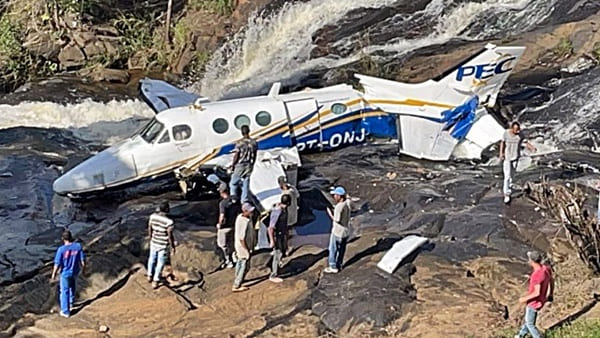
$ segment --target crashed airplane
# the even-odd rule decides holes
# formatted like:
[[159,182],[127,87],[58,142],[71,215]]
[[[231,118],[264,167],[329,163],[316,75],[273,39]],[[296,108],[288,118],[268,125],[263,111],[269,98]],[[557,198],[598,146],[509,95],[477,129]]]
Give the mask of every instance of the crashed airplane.
[[454,158],[480,158],[483,149],[500,140],[504,129],[486,109],[495,105],[498,93],[524,51],[525,47],[498,47],[490,44],[461,64],[449,70],[438,78],[415,84],[409,84],[356,74],[364,91],[359,91],[346,84],[285,94],[279,94],[280,84],[275,82],[268,95],[213,102],[171,86],[161,81],[144,80],[141,85],[142,97],[158,113],[139,133],[93,156],[64,174],[53,183],[55,193],[73,197],[93,193],[175,173],[180,181],[199,172],[206,174],[230,164],[235,142],[241,137],[239,129],[248,124],[259,146],[259,159],[250,183],[251,190],[263,205],[269,205],[275,198],[274,194],[260,198],[261,193],[277,189],[276,182],[266,184],[264,178],[274,182],[273,176],[300,165],[300,153],[337,150],[342,147],[363,143],[372,138],[397,139],[400,153],[421,159],[444,161]]

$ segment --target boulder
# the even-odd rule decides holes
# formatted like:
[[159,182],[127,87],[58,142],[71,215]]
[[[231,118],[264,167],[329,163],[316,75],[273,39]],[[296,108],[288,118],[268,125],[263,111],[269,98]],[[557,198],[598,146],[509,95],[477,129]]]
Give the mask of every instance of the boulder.
[[83,48],[87,45],[92,43],[97,40],[96,36],[92,33],[87,31],[76,31],[72,33],[72,41],[74,41],[78,46]]
[[84,52],[88,59],[89,58],[104,54],[106,51],[104,45],[104,43],[100,41],[95,41],[85,45],[83,49]]
[[71,67],[75,67],[84,66],[86,59],[85,55],[82,50],[78,47],[76,43],[72,41],[64,47],[61,50],[58,56],[59,61],[62,69],[66,69]]
[[58,55],[60,51],[60,48],[64,41],[56,40],[54,39],[49,32],[41,32],[33,31],[28,34],[24,41],[22,46],[30,53],[36,56],[42,57],[46,59],[55,59]]
[[102,67],[95,67],[89,75],[94,81],[101,81],[123,83],[128,83],[130,76],[129,72],[125,70],[111,69],[106,68]]

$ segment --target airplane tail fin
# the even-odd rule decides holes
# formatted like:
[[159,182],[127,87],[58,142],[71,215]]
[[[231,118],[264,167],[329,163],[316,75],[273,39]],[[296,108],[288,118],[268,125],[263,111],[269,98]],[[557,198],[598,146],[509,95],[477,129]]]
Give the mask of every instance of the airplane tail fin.
[[500,90],[524,52],[525,47],[509,47],[511,46],[498,47],[492,44],[487,44],[484,49],[467,60],[446,72],[439,77],[433,80],[452,89],[457,92],[466,95],[471,96],[475,95],[479,97],[481,103],[490,107],[494,106]]
[[525,47],[499,47],[489,43],[481,50],[456,66],[448,70],[438,77],[421,83],[409,84],[358,74],[354,75],[359,78],[367,97],[398,100],[405,99],[420,100],[426,102],[433,102],[453,106],[457,106],[474,96],[478,96],[480,103],[489,106],[494,106],[500,89],[510,74],[525,50]]
[[504,128],[480,106],[494,106],[500,90],[524,51],[525,47],[499,47],[489,44],[485,48],[437,78],[415,84],[409,84],[356,74],[365,92],[364,99],[372,107],[390,114],[398,114],[397,130],[400,151],[414,157],[435,160],[446,160],[451,157],[458,144],[462,145],[459,157],[470,158],[478,158],[484,148],[500,139]]

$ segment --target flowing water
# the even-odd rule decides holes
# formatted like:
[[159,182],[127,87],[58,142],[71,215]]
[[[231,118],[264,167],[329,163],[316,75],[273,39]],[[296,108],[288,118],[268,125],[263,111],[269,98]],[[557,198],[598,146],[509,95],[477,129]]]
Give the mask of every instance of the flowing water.
[[[555,0],[510,0],[464,1],[431,0],[424,8],[413,12],[404,12],[404,1],[365,0],[351,1],[338,1],[314,0],[306,2],[288,2],[277,12],[265,17],[258,12],[250,18],[245,29],[233,37],[218,50],[208,63],[206,73],[198,86],[192,88],[213,99],[258,93],[275,81],[298,82],[312,70],[336,68],[377,52],[387,52],[387,58],[398,58],[410,51],[426,46],[443,43],[454,38],[482,40],[491,37],[512,35],[531,29],[551,15]],[[344,20],[345,15],[355,10],[365,13],[370,9],[378,9],[383,12],[396,13],[378,22],[370,22],[347,32],[345,27],[353,24]],[[311,53],[315,47],[314,35],[328,25],[341,32],[329,47],[334,53],[312,58]]]

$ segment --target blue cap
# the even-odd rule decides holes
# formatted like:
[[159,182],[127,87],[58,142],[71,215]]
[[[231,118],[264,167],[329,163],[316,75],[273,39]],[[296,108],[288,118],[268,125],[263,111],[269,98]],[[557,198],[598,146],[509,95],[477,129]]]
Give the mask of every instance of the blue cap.
[[346,195],[346,190],[341,186],[337,186],[339,187],[335,187],[332,191],[331,189],[330,194],[334,195],[338,195],[342,196]]

